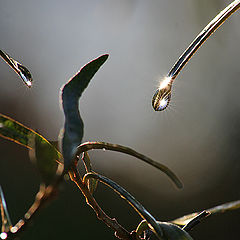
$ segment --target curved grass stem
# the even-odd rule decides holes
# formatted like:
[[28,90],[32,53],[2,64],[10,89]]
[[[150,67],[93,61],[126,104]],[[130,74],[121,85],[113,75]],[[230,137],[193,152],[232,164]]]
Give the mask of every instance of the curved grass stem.
[[76,167],[72,167],[72,168],[69,172],[70,177],[72,181],[76,184],[81,191],[84,196],[85,196],[87,204],[94,210],[99,220],[103,221],[107,226],[111,228],[115,231],[115,235],[120,239],[127,240],[134,240],[133,236],[125,229],[119,224],[115,218],[111,218],[103,211],[90,192],[87,186],[83,181]]
[[130,204],[137,212],[140,216],[148,222],[156,234],[159,239],[162,239],[163,233],[161,228],[158,224],[154,217],[137,201],[134,197],[123,188],[119,185],[113,181],[106,177],[100,175],[96,173],[88,173],[84,176],[83,181],[86,182],[91,178],[96,179],[103,183],[112,189],[116,192]]
[[172,78],[173,79],[175,79],[180,72],[189,60],[210,36],[212,34],[227,20],[230,16],[240,8],[240,2],[239,0],[235,0],[230,4],[223,10],[205,27],[197,36],[189,46],[179,58],[170,71],[169,70],[168,76]]
[[157,162],[149,158],[144,155],[139,153],[132,149],[121,145],[103,142],[85,142],[79,146],[76,154],[79,155],[84,152],[95,149],[102,149],[120,152],[123,153],[133,156],[157,168],[166,174],[175,184],[178,188],[182,188],[183,186],[182,182],[179,179],[169,168],[164,165]]
[[[152,99],[152,105],[155,111],[161,111],[167,108],[169,104],[171,96],[171,92],[172,84],[174,80],[196,52],[210,36],[212,34],[235,12],[240,8],[240,0],[235,0],[230,4],[215,17],[197,36],[183,53],[178,59],[169,72],[166,78],[162,82],[159,87],[156,91]],[[167,80],[167,84],[161,84],[166,82]]]

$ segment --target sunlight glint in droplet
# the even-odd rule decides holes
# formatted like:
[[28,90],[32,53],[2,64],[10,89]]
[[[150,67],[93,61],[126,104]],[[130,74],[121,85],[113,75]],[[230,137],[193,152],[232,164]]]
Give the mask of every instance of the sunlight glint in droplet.
[[4,240],[5,239],[7,238],[7,233],[3,232],[0,234],[0,239]]

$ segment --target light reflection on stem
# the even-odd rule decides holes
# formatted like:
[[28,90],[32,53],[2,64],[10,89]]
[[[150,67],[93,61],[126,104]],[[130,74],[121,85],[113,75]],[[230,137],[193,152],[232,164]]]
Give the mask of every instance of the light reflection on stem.
[[235,12],[240,8],[240,0],[235,0],[230,4],[215,17],[197,36],[179,58],[167,75],[166,79],[169,79],[169,84],[163,87],[161,85],[156,91],[152,99],[152,105],[155,111],[161,111],[167,108],[169,104],[171,96],[171,90],[172,84],[175,79],[183,68],[188,62],[191,58],[202,45],[210,36],[212,34]]

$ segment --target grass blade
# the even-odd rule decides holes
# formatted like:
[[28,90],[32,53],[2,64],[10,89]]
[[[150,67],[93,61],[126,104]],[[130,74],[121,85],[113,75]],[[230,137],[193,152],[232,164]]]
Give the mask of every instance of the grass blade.
[[13,119],[0,113],[0,137],[7,139],[23,146],[30,149],[32,148],[30,141],[30,139],[33,135],[42,143],[51,145],[54,149],[60,160],[61,156],[61,153],[47,140],[42,136],[30,128],[27,127]]

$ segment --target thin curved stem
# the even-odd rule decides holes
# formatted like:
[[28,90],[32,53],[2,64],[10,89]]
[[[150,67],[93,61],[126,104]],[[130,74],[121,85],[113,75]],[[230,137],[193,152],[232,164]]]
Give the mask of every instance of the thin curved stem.
[[63,174],[56,179],[54,183],[46,187],[45,185],[40,185],[40,189],[38,193],[36,195],[34,203],[32,205],[20,220],[7,232],[7,239],[12,240],[19,239],[19,235],[22,234],[31,221],[39,212],[45,205],[55,199],[58,193],[58,187],[63,178]]
[[88,173],[84,176],[83,181],[86,182],[90,177],[90,179],[93,178],[98,180],[114,190],[116,192],[130,204],[138,213],[138,214],[150,224],[152,228],[155,232],[159,239],[162,239],[163,233],[161,228],[158,224],[154,217],[138,202],[135,198],[122,187],[110,179],[106,177],[100,175],[96,173]]
[[240,8],[240,0],[235,0],[230,4],[215,17],[197,36],[189,46],[182,54],[174,65],[169,72],[167,76],[161,83],[159,87],[156,91],[152,99],[152,105],[155,111],[160,111],[166,109],[169,104],[171,97],[171,90],[172,84],[174,80],[178,75],[191,58],[196,52],[210,36],[212,34],[235,12]]
[[116,144],[114,144],[103,142],[86,142],[78,146],[77,153],[75,154],[79,155],[84,152],[95,149],[102,149],[120,152],[123,153],[133,156],[157,168],[166,174],[175,184],[178,188],[182,188],[183,186],[182,182],[179,179],[169,168],[164,165],[157,162],[149,158],[142,154],[141,154],[130,148]]
[[215,17],[198,35],[184,52],[179,58],[170,71],[169,70],[168,77],[169,77],[173,78],[171,79],[175,79],[180,72],[186,64],[194,54],[202,45],[209,37],[212,34],[227,20],[230,16],[240,8],[240,2],[239,0],[235,0],[230,4]]
[[71,179],[77,186],[81,191],[84,196],[85,196],[87,204],[94,210],[99,220],[103,221],[106,225],[114,230],[117,237],[124,240],[132,240],[134,239],[132,235],[125,229],[119,224],[115,218],[110,218],[101,208],[95,199],[90,192],[87,186],[83,181],[76,167],[72,167],[72,168],[69,172],[70,177]]

